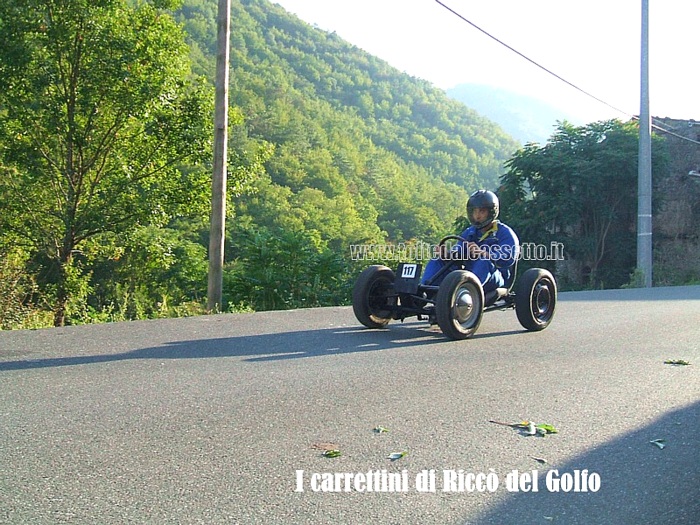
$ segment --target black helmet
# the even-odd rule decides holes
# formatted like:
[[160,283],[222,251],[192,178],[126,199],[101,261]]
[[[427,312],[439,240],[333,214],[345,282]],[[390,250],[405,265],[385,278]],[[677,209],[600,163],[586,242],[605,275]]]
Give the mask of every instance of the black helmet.
[[[499,215],[499,200],[495,193],[485,190],[478,190],[469,197],[467,204],[467,217],[471,224],[481,229],[492,223]],[[479,222],[475,222],[473,215],[474,208],[485,208],[489,210],[489,214],[486,220]]]

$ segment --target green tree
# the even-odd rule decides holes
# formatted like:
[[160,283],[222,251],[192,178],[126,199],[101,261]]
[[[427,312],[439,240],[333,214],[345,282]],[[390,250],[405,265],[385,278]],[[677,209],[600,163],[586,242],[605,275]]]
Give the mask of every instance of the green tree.
[[191,168],[209,152],[211,89],[191,79],[188,52],[182,31],[159,7],[172,7],[171,2],[138,2],[135,8],[125,0],[4,0],[0,5],[0,159],[8,174],[0,180],[0,199],[4,204],[0,219],[0,231],[11,232],[54,269],[48,273],[55,294],[54,325],[66,323],[66,307],[74,290],[83,286],[85,279],[73,259],[87,239],[106,232],[121,233],[137,226],[162,225],[179,212],[205,211],[208,190],[207,173]]
[[[111,312],[112,317],[120,320],[159,317],[165,317],[177,312],[177,307],[191,303],[201,303],[202,298],[206,297],[207,272],[208,268],[206,247],[192,239],[193,233],[186,230],[186,225],[175,224],[170,227],[148,226],[134,229],[121,235],[121,239],[105,242],[103,246],[89,241],[86,250],[101,255],[85,263],[93,275],[94,288],[92,302],[103,311]],[[107,236],[101,236],[100,241],[105,241]],[[99,254],[101,248],[108,252]]]
[[231,247],[224,275],[224,288],[229,307],[239,305],[251,307],[257,310],[270,310],[344,304],[349,300],[352,286],[348,261],[331,249],[313,232],[298,232],[279,229],[236,227],[233,237],[237,244]]
[[[609,120],[578,127],[563,122],[546,145],[529,144],[517,152],[506,164],[508,171],[503,177],[500,192],[504,219],[518,231],[522,241],[548,244],[553,241],[564,243],[566,254],[582,266],[584,284],[593,287],[616,287],[625,283],[634,267],[637,202],[637,186],[638,124],[634,121],[624,123],[618,120]],[[667,174],[667,166],[660,138],[655,136],[653,147],[653,170],[657,184]]]
[[0,330],[11,329],[22,324],[24,318],[30,310],[29,305],[33,289],[33,284],[24,270],[26,255],[21,249],[14,248],[0,244]]

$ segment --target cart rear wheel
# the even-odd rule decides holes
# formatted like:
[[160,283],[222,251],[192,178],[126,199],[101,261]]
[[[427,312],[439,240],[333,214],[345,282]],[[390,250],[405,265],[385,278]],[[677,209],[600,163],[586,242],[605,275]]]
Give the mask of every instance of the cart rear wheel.
[[557,287],[553,276],[548,270],[539,268],[532,268],[523,273],[517,283],[515,303],[518,320],[524,328],[530,331],[539,331],[545,329],[553,319],[557,301]]
[[359,276],[354,286],[352,296],[354,313],[359,322],[370,328],[380,328],[386,326],[391,318],[391,306],[396,305],[396,298],[393,294],[394,272],[388,267],[381,265],[374,265],[365,269]]

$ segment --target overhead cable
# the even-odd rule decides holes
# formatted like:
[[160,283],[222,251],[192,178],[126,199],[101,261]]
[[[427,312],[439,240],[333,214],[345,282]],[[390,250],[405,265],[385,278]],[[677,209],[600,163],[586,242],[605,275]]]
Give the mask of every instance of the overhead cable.
[[[434,0],[439,4],[453,14],[471,26],[490,38],[540,69],[587,96],[608,107],[634,120],[638,120],[640,118],[614,106],[602,99],[592,94],[569,81],[507,44],[492,34],[482,28],[445,4],[440,0]],[[690,142],[700,146],[700,142],[678,134],[653,124],[651,127],[659,131]]]

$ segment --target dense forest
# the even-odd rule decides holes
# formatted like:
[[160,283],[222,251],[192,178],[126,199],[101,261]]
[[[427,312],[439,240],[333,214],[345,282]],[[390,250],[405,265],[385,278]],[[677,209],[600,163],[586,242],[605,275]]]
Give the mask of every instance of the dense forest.
[[[235,151],[253,151],[262,143],[272,146],[274,153],[265,163],[265,174],[254,182],[254,190],[234,200],[228,256],[240,269],[227,279],[230,300],[267,308],[347,301],[350,244],[432,240],[449,230],[456,216],[462,212],[468,191],[484,186],[494,187],[506,159],[517,149],[517,144],[499,128],[424,81],[412,78],[333,35],[314,28],[265,1],[233,2],[231,58],[231,104],[241,110],[245,122],[235,130],[230,147]],[[306,267],[277,256],[275,269],[251,252],[247,239],[307,244],[314,238],[318,257],[337,264]],[[201,57],[214,57],[214,3],[189,1],[180,14],[193,49],[201,49]],[[214,62],[203,59],[195,63],[211,79]],[[280,277],[272,283],[257,273],[276,271]]]
[[[237,200],[236,209],[239,216],[250,216],[260,226],[309,231],[319,234],[324,241],[335,241],[338,246],[365,240],[431,238],[443,231],[463,205],[465,192],[484,185],[495,186],[504,162],[517,148],[517,144],[494,124],[482,118],[426,82],[407,76],[333,35],[312,28],[278,7],[263,1],[249,1],[233,5],[234,28],[231,53],[231,104],[240,109],[245,119],[230,147],[239,150],[251,141],[272,144],[275,153],[266,164],[267,180],[257,181],[258,198]],[[188,35],[198,34],[190,25],[208,20],[210,25],[192,45],[203,49],[203,56],[213,56],[213,4],[201,2],[195,11],[193,0],[181,13]],[[212,61],[197,64],[211,77]]]
[[[203,310],[207,270],[209,135],[214,75],[217,1],[186,0],[177,7],[170,2],[57,2],[12,0],[0,10],[3,46],[2,145],[2,234],[0,238],[3,327],[90,322],[197,313]],[[226,310],[283,308],[345,303],[357,264],[350,260],[351,244],[430,241],[449,230],[462,211],[468,192],[483,186],[494,187],[507,159],[517,150],[517,143],[502,130],[430,84],[400,72],[332,34],[317,30],[266,0],[232,2],[229,173],[230,196],[225,269]],[[38,122],[43,122],[37,133],[16,134]]]
[[[573,286],[617,286],[628,278],[634,263],[608,250],[596,250],[601,219],[611,233],[629,244],[634,198],[627,189],[636,164],[635,124],[615,121],[576,128],[562,122],[548,144],[521,146],[498,127],[424,80],[409,76],[336,36],[308,25],[268,0],[233,0],[231,18],[228,205],[223,310],[242,311],[347,304],[354,278],[367,261],[352,261],[351,246],[362,244],[414,244],[433,241],[459,227],[468,194],[478,188],[499,189],[508,212],[504,215],[533,242],[546,242],[555,234],[564,236],[589,274]],[[198,314],[204,312],[206,300],[217,0],[29,0],[7,0],[0,9],[0,328],[8,329]],[[588,202],[610,185],[621,188],[621,196],[602,218]],[[595,184],[579,184],[580,177],[595,178]],[[662,153],[655,169],[664,171]]]

